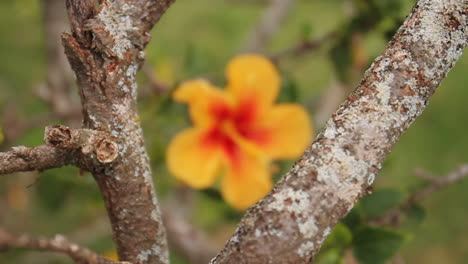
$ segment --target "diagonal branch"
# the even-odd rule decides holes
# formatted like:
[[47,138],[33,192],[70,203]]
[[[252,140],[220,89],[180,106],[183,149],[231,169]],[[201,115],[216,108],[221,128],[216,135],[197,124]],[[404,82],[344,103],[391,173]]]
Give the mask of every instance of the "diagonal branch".
[[250,34],[250,35],[244,49],[247,52],[259,52],[263,51],[278,30],[289,11],[294,4],[295,0],[269,0],[270,2],[259,22],[254,28]]
[[69,241],[63,235],[56,235],[53,239],[41,238],[34,238],[27,235],[14,236],[0,227],[0,251],[17,248],[38,250],[43,251],[56,252],[66,254],[78,264],[132,264],[128,262],[123,262],[113,261],[100,256],[87,248],[78,245]]
[[366,195],[385,159],[401,135],[422,112],[431,96],[461,55],[468,42],[468,6],[465,1],[455,0],[420,0],[381,56],[376,59],[358,87],[341,106],[328,122],[315,141],[289,173],[284,176],[267,197],[248,210],[236,232],[212,263],[309,263],[319,250],[324,240],[338,221],[348,213],[360,197]]
[[312,40],[308,40],[306,39],[301,41],[297,44],[284,50],[270,56],[270,59],[277,62],[288,57],[297,57],[303,55],[308,52],[311,52],[319,49],[327,42],[337,37],[337,32],[330,32],[316,39]]
[[391,209],[384,214],[375,218],[369,219],[369,224],[379,226],[385,226],[387,225],[396,227],[400,225],[404,216],[403,212],[408,209],[425,199],[430,195],[448,186],[456,183],[464,179],[468,178],[468,164],[461,165],[455,170],[449,173],[443,177],[435,177],[421,170],[414,171],[417,176],[422,176],[426,179],[431,181],[429,185],[413,193],[404,203],[397,207]]
[[209,240],[207,234],[196,228],[185,220],[183,216],[174,212],[174,208],[166,208],[163,211],[163,218],[168,235],[168,239],[171,246],[188,259],[191,264],[203,264],[208,262],[217,252],[217,247],[213,242]]
[[430,184],[426,187],[412,194],[404,206],[407,208],[412,205],[417,203],[425,199],[433,193],[450,185],[458,182],[462,180],[468,176],[468,164],[462,164],[455,170],[451,172],[445,176],[440,178],[438,177],[432,180]]

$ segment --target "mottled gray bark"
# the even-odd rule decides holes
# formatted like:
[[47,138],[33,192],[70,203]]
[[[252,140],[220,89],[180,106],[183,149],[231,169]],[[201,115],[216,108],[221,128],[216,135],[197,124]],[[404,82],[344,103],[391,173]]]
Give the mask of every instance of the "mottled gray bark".
[[62,38],[67,56],[76,75],[83,109],[84,128],[101,131],[111,135],[119,150],[117,159],[107,163],[96,163],[89,167],[101,190],[111,223],[120,261],[129,261],[135,264],[169,263],[165,233],[158,207],[148,156],[144,145],[142,132],[136,107],[137,90],[136,75],[144,60],[144,48],[150,39],[149,31],[174,0],[101,0],[99,10],[95,10],[93,1],[67,0],[67,8],[71,24],[71,34],[65,33]]
[[211,261],[212,264],[225,263],[309,263],[319,250],[322,243],[336,223],[348,213],[359,198],[367,193],[391,148],[410,125],[426,106],[430,97],[460,56],[468,41],[468,2],[464,0],[420,0],[381,56],[376,59],[358,87],[340,107],[302,157],[274,188],[271,193],[257,204],[249,209],[235,233],[218,256]]
[[43,145],[41,146],[30,148],[23,146],[14,147],[9,151],[0,153],[0,175],[4,174],[8,174],[16,172],[29,171],[41,171],[52,168],[56,168],[71,164],[73,163],[74,157],[74,153],[67,150],[58,149],[50,146]]

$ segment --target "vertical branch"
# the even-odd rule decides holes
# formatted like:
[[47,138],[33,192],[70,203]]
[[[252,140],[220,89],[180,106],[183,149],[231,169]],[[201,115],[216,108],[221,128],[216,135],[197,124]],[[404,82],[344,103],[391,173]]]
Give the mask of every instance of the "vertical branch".
[[43,19],[45,35],[47,64],[47,83],[38,87],[38,92],[40,97],[50,104],[53,111],[60,119],[65,120],[70,124],[78,125],[80,121],[80,116],[76,116],[79,110],[78,102],[73,101],[72,86],[72,72],[69,65],[60,42],[60,36],[64,31],[68,29],[67,16],[65,9],[65,2],[62,0],[42,0]]
[[216,258],[210,263],[309,263],[319,250],[323,242],[337,222],[351,210],[358,199],[366,194],[392,147],[411,124],[422,112],[436,89],[461,55],[468,42],[468,6],[466,0],[420,0],[381,56],[376,59],[356,90],[351,94],[327,123],[314,142],[292,169],[274,188],[269,195],[248,210],[236,232]]
[[84,128],[107,132],[114,137],[119,149],[119,159],[105,164],[90,164],[91,171],[101,190],[111,223],[119,257],[122,260],[140,264],[158,263],[169,263],[167,243],[154,188],[148,156],[144,144],[143,137],[136,106],[137,91],[136,74],[143,62],[145,54],[143,50],[150,39],[149,31],[174,0],[104,0],[100,2],[100,9],[96,12],[93,0],[66,0],[72,34],[64,33],[62,39],[66,54],[77,77],[83,112]]

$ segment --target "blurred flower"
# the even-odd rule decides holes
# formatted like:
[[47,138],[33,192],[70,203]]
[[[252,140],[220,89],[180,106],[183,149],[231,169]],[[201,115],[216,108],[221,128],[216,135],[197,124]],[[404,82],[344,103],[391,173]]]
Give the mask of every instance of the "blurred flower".
[[6,200],[9,207],[15,210],[20,211],[25,211],[28,207],[30,198],[26,186],[17,181],[13,183],[8,185],[7,191],[6,194]]
[[270,191],[272,187],[270,163],[274,159],[290,159],[302,154],[312,138],[312,129],[306,110],[298,104],[274,104],[280,88],[280,77],[274,66],[264,57],[253,55],[243,55],[232,60],[228,65],[226,71],[228,82],[226,90],[221,90],[204,80],[194,80],[183,83],[174,93],[174,100],[188,104],[193,127],[177,134],[170,144],[167,153],[168,168],[177,178],[194,188],[206,188],[212,185],[220,172],[225,172],[221,184],[221,192],[226,201],[238,209],[245,209],[256,202]]
[[118,255],[116,249],[111,249],[113,250],[107,251],[107,252],[103,254],[103,257],[108,259],[111,260],[115,261],[119,261]]

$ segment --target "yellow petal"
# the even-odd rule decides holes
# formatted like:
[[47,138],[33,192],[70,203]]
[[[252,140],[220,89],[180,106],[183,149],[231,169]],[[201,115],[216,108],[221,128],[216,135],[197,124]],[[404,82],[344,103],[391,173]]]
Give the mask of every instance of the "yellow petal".
[[277,97],[280,86],[280,77],[275,67],[267,58],[256,55],[244,55],[234,58],[228,65],[226,71],[228,82],[228,90],[236,99],[240,103],[252,100],[256,102],[257,106],[263,110],[271,105]]
[[301,106],[297,104],[280,104],[271,108],[265,117],[265,122],[262,124],[268,132],[268,139],[262,146],[264,151],[273,159],[289,159],[294,158],[302,154],[311,142],[313,134],[313,130],[311,124],[307,111]]
[[244,210],[258,201],[266,195],[272,189],[272,182],[268,164],[261,161],[250,156],[242,155],[240,158],[240,162],[234,167],[229,167],[227,173],[223,179],[221,189],[224,199],[235,208],[240,210]]
[[228,115],[229,115],[231,104],[229,97],[225,92],[215,87],[205,80],[199,79],[198,80],[188,81],[184,83],[176,89],[173,96],[176,101],[186,103],[189,105],[191,120],[198,126],[207,127]]
[[213,184],[219,170],[222,156],[218,148],[211,146],[202,143],[202,138],[204,134],[201,129],[191,128],[177,134],[170,144],[167,151],[167,163],[169,171],[177,178],[194,188],[206,188]]
[[107,252],[103,254],[103,258],[104,257],[111,260],[116,261],[120,260],[118,259],[118,255],[117,252],[114,248],[113,250]]

